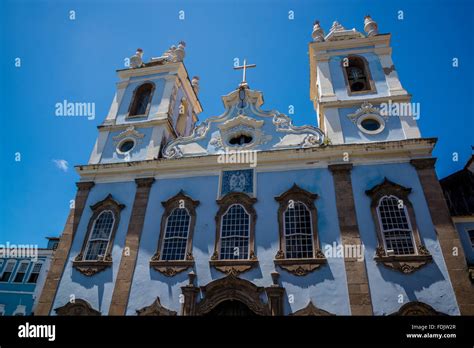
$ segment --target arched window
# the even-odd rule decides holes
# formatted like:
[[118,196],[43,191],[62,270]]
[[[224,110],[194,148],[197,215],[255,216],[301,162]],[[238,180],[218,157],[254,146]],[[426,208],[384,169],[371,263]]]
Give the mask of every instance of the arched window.
[[148,115],[149,110],[151,103],[153,92],[155,87],[154,84],[148,82],[141,85],[135,89],[130,106],[129,112],[128,116],[144,116]]
[[242,205],[238,204],[233,204],[228,209],[226,213],[222,217],[222,223],[220,241],[220,254],[219,256],[221,260],[236,259],[248,259],[249,253],[250,218],[250,216]]
[[89,238],[85,253],[84,260],[99,260],[104,258],[110,238],[111,234],[114,224],[114,216],[111,210],[107,210],[101,212],[94,222],[93,228]]
[[112,265],[112,250],[114,237],[120,221],[120,212],[125,206],[116,202],[110,194],[105,199],[91,206],[93,213],[89,221],[85,238],[80,252],[75,258],[72,266],[85,275],[90,276]]
[[380,229],[382,233],[386,250],[393,250],[394,255],[406,255],[415,253],[415,249],[413,241],[412,230],[406,207],[402,202],[404,201],[395,196],[392,195],[388,196],[383,196],[379,201],[377,208],[377,212],[379,220]]
[[367,62],[363,57],[357,56],[347,56],[342,61],[347,87],[350,94],[355,93],[363,93],[370,92],[374,91],[373,81],[371,79],[370,73]]
[[188,239],[190,220],[190,216],[186,208],[175,208],[167,219],[166,227],[161,258],[163,260],[184,260],[186,255],[186,247]]
[[179,193],[162,203],[165,209],[161,221],[161,227],[157,251],[150,261],[150,266],[167,276],[172,276],[189,268],[194,265],[194,259],[192,253],[192,247],[193,233],[196,220],[196,208],[200,202],[192,199],[180,191]]
[[176,130],[179,136],[184,136],[186,131],[187,122],[188,114],[188,104],[186,100],[182,98],[179,108],[179,113],[176,124]]
[[313,258],[313,235],[310,212],[304,203],[300,202],[291,202],[288,206],[284,214],[285,228],[284,226],[285,250],[286,258]]
[[278,212],[279,234],[279,249],[275,257],[274,263],[280,267],[293,274],[301,276],[313,271],[326,262],[326,258],[320,249],[317,228],[317,211],[314,202],[318,195],[307,191],[294,184],[289,190],[274,199],[280,204]]
[[392,182],[385,178],[383,182],[366,191],[366,194],[372,199],[371,208],[376,228],[378,243],[376,250],[375,260],[390,268],[406,273],[411,273],[431,261],[433,258],[423,243],[418,230],[416,222],[414,209],[409,199],[411,188],[407,188]]
[[255,266],[258,262],[255,252],[255,227],[257,215],[253,205],[258,200],[241,192],[232,192],[217,200],[219,207],[216,217],[216,236],[214,252],[209,263],[218,270],[225,273],[235,275],[248,270]]

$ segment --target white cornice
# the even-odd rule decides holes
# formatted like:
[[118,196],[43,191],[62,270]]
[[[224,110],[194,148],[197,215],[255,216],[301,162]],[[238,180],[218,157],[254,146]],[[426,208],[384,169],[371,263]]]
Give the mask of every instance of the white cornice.
[[[351,163],[355,165],[363,165],[406,162],[414,158],[422,158],[431,157],[431,153],[436,142],[436,138],[425,138],[373,143],[332,145],[324,147],[258,152],[257,159],[258,171],[268,168],[281,168],[304,167],[325,166],[332,163],[344,163],[343,158],[348,155]],[[132,180],[138,176],[175,175],[205,172],[219,171],[223,168],[231,168],[236,165],[228,164],[221,164],[217,162],[218,155],[208,155],[210,156],[191,157],[176,159],[169,159],[151,160],[122,163],[84,165],[75,167],[82,181],[111,180],[115,178],[119,181],[124,181],[128,178]]]
[[316,52],[323,51],[338,50],[352,48],[368,46],[389,46],[390,42],[391,36],[390,34],[382,34],[376,36],[345,40],[336,41],[314,42],[310,42],[309,46],[314,55]]

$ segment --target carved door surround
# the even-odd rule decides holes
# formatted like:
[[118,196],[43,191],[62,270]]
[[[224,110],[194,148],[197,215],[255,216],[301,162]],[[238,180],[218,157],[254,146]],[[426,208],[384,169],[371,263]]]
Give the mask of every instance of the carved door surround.
[[[194,279],[190,280],[190,284],[182,287],[183,294],[185,298],[183,306],[183,315],[205,315],[212,311],[217,306],[225,301],[232,300],[241,302],[257,315],[263,316],[282,315],[284,289],[277,284],[271,286],[266,288],[257,286],[250,281],[239,278],[232,273],[222,278],[212,281],[205,286],[197,287],[194,284]],[[262,295],[266,295],[269,300],[265,303],[262,299]],[[199,292],[202,296],[200,301],[196,303]]]

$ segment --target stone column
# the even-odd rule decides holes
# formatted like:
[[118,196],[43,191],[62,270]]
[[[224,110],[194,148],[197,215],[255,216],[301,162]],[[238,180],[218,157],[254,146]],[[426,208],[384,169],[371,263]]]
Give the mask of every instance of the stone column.
[[66,223],[57,248],[54,253],[52,258],[50,268],[47,275],[44,286],[37,305],[35,309],[35,315],[49,315],[51,311],[54,299],[65,267],[72,243],[88,197],[90,191],[94,184],[93,182],[76,182],[77,189],[74,206],[74,208],[70,210]]
[[269,303],[270,311],[272,316],[282,316],[283,314],[283,298],[285,289],[283,287],[277,286],[271,286],[265,288]]
[[109,315],[125,315],[127,307],[134,272],[136,264],[140,240],[148,203],[150,190],[155,178],[141,178],[135,180],[137,187],[125,242],[125,247],[128,251],[127,255],[122,254],[111,302],[109,310]]
[[438,238],[454,292],[462,315],[474,315],[474,285],[470,282],[467,270],[468,269],[463,249],[457,232],[454,226],[438,179],[434,169],[436,158],[427,158],[423,159],[414,159],[409,162],[416,168],[430,213],[433,224]]
[[[361,245],[361,242],[356,213],[351,178],[351,174],[352,164],[347,163],[345,164],[337,164],[329,165],[328,168],[332,173],[334,182],[338,217],[342,243],[344,245]],[[368,278],[364,262],[359,261],[355,258],[347,258],[345,254],[344,259],[348,288],[351,311],[351,315],[373,315],[373,311],[372,306],[368,283]]]
[[195,285],[188,285],[181,287],[183,296],[184,296],[184,301],[182,309],[182,315],[185,316],[193,316],[197,314],[195,313],[197,297],[200,291],[200,289],[199,288],[194,286]]

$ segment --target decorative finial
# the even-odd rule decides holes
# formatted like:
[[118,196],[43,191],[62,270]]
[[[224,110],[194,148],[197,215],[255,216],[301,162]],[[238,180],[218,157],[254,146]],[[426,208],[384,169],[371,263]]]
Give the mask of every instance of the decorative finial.
[[364,21],[364,30],[367,34],[368,37],[378,35],[378,26],[376,22],[369,16],[371,15],[366,15]]
[[142,61],[143,53],[143,49],[137,47],[136,54],[131,57],[130,60],[130,68],[139,68],[143,66],[144,66],[143,59]]
[[195,275],[194,271],[190,271],[188,274],[188,285],[190,286],[194,286],[194,282],[196,277],[196,273]]
[[163,55],[163,56],[166,60],[166,61],[174,63],[178,62],[182,62],[185,56],[185,49],[186,45],[184,41],[180,41],[177,47],[173,44]]
[[331,32],[336,31],[342,31],[346,29],[337,21],[334,21],[330,30]]
[[201,79],[197,76],[194,76],[192,79],[191,84],[195,93],[196,93],[196,96],[199,92],[199,79]]
[[324,30],[320,27],[320,23],[317,19],[313,25],[313,29],[312,36],[314,42],[323,42],[324,40]]

